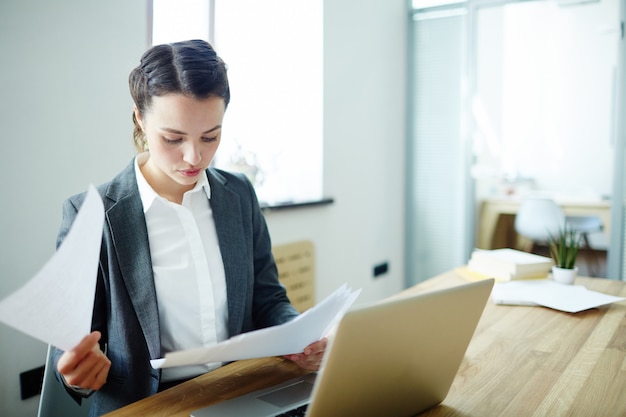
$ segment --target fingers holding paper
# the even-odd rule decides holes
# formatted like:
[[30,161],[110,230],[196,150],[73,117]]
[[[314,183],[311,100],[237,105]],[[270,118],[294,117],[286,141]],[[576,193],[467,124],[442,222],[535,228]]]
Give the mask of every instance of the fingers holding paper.
[[101,336],[100,332],[94,331],[83,339],[76,347],[71,350],[64,352],[58,361],[57,368],[67,384],[75,388],[79,388],[97,390],[103,386],[106,381],[110,367],[111,362],[101,350],[98,342]]
[[327,345],[327,338],[324,338],[307,346],[302,353],[286,355],[284,357],[294,362],[304,369],[312,371],[316,371],[319,370]]

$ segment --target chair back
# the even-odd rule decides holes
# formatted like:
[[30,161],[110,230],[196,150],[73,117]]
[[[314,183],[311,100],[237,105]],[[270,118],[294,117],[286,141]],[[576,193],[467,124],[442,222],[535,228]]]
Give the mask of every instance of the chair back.
[[272,250],[278,270],[279,280],[286,288],[288,298],[294,306],[299,312],[303,312],[315,305],[315,255],[314,246],[311,241],[300,241],[282,245],[274,246]]
[[515,229],[518,234],[535,242],[539,242],[544,243],[548,241],[550,234],[555,235],[564,227],[565,221],[565,216],[561,208],[552,199],[546,198],[527,198],[522,201],[515,218]]

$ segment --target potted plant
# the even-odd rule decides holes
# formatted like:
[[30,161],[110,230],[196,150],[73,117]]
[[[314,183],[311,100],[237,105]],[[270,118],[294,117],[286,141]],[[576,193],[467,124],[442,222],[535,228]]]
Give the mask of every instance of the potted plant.
[[552,274],[555,281],[567,284],[572,284],[579,268],[575,265],[581,242],[581,235],[570,228],[565,224],[564,228],[559,230],[558,234],[554,235],[550,234],[548,242],[551,256],[555,264],[552,268]]

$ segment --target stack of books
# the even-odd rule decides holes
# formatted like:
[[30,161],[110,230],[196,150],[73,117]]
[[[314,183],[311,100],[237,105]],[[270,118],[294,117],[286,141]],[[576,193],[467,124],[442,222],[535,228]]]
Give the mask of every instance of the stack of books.
[[506,249],[486,250],[475,250],[472,255],[468,263],[467,268],[470,272],[505,281],[519,279],[546,278],[554,264],[551,258],[516,250],[515,249],[505,248]]

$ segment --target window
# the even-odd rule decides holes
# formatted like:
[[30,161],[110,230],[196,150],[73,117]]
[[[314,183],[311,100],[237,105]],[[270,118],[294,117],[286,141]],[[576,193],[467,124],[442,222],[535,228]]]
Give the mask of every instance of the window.
[[322,77],[323,65],[322,2],[314,0],[173,0],[153,0],[153,44],[193,38],[204,39],[210,41],[228,65],[231,88],[231,101],[224,120],[223,139],[214,162],[215,166],[227,170],[244,172],[253,183],[262,203],[273,204],[318,200],[322,198],[323,108],[323,88]]
[[210,40],[209,32],[210,24],[210,4],[208,0],[154,0],[152,10],[152,44],[154,45],[188,39],[202,39],[206,41]]

